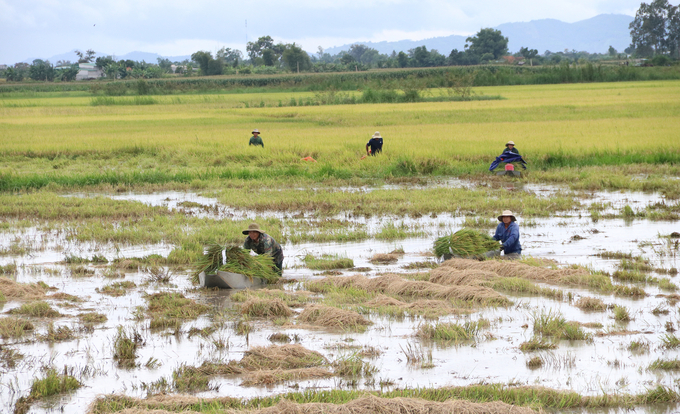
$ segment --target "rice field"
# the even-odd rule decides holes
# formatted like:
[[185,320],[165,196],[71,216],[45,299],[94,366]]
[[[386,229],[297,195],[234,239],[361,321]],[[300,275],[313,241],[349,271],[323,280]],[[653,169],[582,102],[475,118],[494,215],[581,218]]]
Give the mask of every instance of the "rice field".
[[[447,412],[462,410],[493,413],[512,412],[626,410],[672,413],[678,408],[678,258],[680,234],[680,139],[680,81],[649,82],[476,88],[476,93],[503,97],[499,100],[375,105],[277,106],[313,95],[305,92],[152,96],[153,104],[134,105],[134,97],[117,97],[118,105],[97,105],[83,92],[0,97],[0,397],[2,412],[210,412]],[[282,281],[261,289],[232,292],[200,288],[192,277],[205,243],[243,243],[242,229],[255,220],[283,246],[285,257]],[[492,235],[500,210],[514,210],[519,222],[524,256],[522,261],[442,259],[433,255],[434,240],[466,227]],[[493,176],[485,170],[507,140],[513,140],[529,162],[529,173],[520,179]],[[363,159],[365,142],[376,129],[386,138],[383,155]],[[261,130],[266,148],[247,148],[251,129]]]

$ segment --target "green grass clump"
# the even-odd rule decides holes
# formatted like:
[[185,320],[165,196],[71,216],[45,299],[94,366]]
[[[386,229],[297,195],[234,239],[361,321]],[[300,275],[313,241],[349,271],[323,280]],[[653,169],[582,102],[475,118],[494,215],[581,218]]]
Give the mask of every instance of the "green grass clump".
[[629,351],[633,353],[642,354],[648,352],[649,352],[650,347],[650,343],[645,341],[631,341],[631,343],[625,348]]
[[651,370],[655,369],[668,370],[676,370],[680,369],[680,359],[674,358],[676,359],[657,359],[651,363],[647,368]]
[[37,399],[70,391],[80,388],[83,385],[74,377],[65,373],[59,375],[55,369],[49,369],[43,378],[34,380],[31,386],[30,397]]
[[145,296],[148,303],[147,312],[151,317],[162,317],[174,319],[194,319],[209,310],[208,306],[197,303],[193,300],[187,298],[182,294],[178,292],[161,292]]
[[557,345],[551,342],[546,341],[543,339],[534,337],[531,340],[521,343],[519,349],[524,352],[529,352],[539,350],[552,349],[556,349]]
[[0,319],[0,337],[5,338],[19,338],[23,336],[27,331],[32,331],[34,328],[33,324],[29,321],[14,317],[4,317]]
[[344,377],[370,377],[379,370],[371,364],[363,360],[359,354],[352,354],[350,355],[342,356],[332,363],[336,375]]
[[590,311],[603,311],[607,309],[606,305],[601,299],[589,297],[582,297],[574,303],[574,307],[575,306],[583,310]]
[[75,338],[75,331],[67,326],[60,326],[55,329],[54,323],[49,323],[47,333],[40,338],[48,342],[57,342],[70,340]]
[[592,339],[592,335],[585,332],[577,322],[568,322],[561,314],[550,311],[534,315],[534,332],[542,335],[559,339],[570,340],[588,340]]
[[137,349],[143,344],[143,340],[141,336],[138,332],[134,331],[129,332],[125,330],[123,326],[119,326],[113,344],[113,357],[120,367],[128,368],[132,368],[137,365],[135,360],[137,356]]
[[527,368],[532,369],[536,369],[541,367],[544,363],[543,359],[539,356],[535,356],[528,360],[527,360],[526,364]]
[[183,364],[172,372],[172,385],[174,389],[180,392],[192,392],[205,391],[217,388],[209,386],[211,375],[207,373],[207,371],[197,367],[188,366]]
[[448,255],[454,255],[464,257],[468,257],[482,255],[488,251],[495,250],[499,250],[500,246],[499,242],[495,240],[486,234],[477,231],[472,229],[466,229],[464,228],[448,236],[441,237],[434,242],[434,252],[437,257]]
[[79,318],[82,322],[87,323],[103,323],[107,321],[107,316],[103,314],[95,312],[89,312],[87,313],[82,313],[78,315]]
[[624,306],[616,305],[615,305],[613,309],[614,317],[615,320],[621,322],[629,322],[631,319],[628,308]]
[[[216,243],[210,243],[204,248],[204,253],[195,265],[195,276],[204,271],[207,275],[214,273],[218,270],[241,274],[250,278],[257,277],[265,279],[269,283],[274,283],[279,280],[280,276],[271,256],[265,254],[261,255],[251,256],[249,251],[243,249],[239,246],[235,245],[223,245]],[[223,252],[225,253],[226,259],[226,263],[224,263]]]
[[32,302],[21,305],[19,308],[12,309],[10,312],[12,314],[18,314],[30,316],[35,317],[44,317],[51,318],[63,316],[59,312],[51,308],[47,302],[41,301],[35,301],[37,302]]
[[463,324],[453,323],[446,323],[426,324],[421,326],[415,335],[423,339],[438,341],[458,343],[476,339],[480,329],[488,326],[488,321],[484,320],[480,320],[475,322],[469,321]]
[[355,267],[352,259],[340,256],[336,254],[327,254],[317,257],[311,254],[307,254],[303,259],[305,264],[309,269],[316,270],[321,270],[342,269]]
[[661,337],[661,339],[662,347],[666,349],[674,349],[680,347],[680,338],[679,338],[675,335],[671,333],[668,333]]
[[101,288],[96,288],[95,290],[100,293],[115,297],[117,297],[125,295],[129,289],[135,288],[137,286],[134,282],[130,281],[124,281],[120,282],[115,282],[111,284],[105,286]]

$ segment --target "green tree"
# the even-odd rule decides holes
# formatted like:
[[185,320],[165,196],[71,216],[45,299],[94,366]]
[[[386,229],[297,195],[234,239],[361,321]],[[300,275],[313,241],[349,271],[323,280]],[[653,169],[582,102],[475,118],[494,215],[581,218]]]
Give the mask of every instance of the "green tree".
[[608,49],[608,53],[611,57],[615,57],[618,53],[618,52],[614,47],[610,45]]
[[274,39],[270,36],[262,36],[255,42],[248,42],[246,46],[247,53],[252,61],[259,57],[262,57],[263,50],[268,49],[274,49]]
[[655,0],[650,3],[642,3],[636,13],[635,19],[631,22],[629,26],[631,37],[631,45],[635,50],[636,55],[641,56],[651,56],[657,54],[671,53],[677,56],[678,50],[678,41],[680,37],[680,16],[678,16],[678,6],[673,6],[666,0]]
[[533,58],[537,56],[539,52],[535,49],[529,49],[525,47],[521,47],[519,52],[524,58],[525,59],[530,61],[530,66],[533,66]]
[[491,28],[486,28],[480,30],[475,36],[467,38],[465,47],[468,52],[481,57],[486,54],[491,54],[494,59],[498,59],[502,56],[508,54],[508,38],[502,36],[501,30],[495,30]]
[[90,49],[87,50],[87,51],[83,53],[83,52],[79,50],[75,50],[74,52],[79,58],[78,63],[91,63],[94,59],[96,54],[94,50]]
[[202,75],[207,76],[209,73],[209,65],[210,61],[214,60],[211,53],[206,51],[198,51],[191,55],[191,59],[199,65],[200,69]]
[[277,57],[275,52],[271,49],[266,49],[262,51],[262,58],[265,66],[274,66],[277,62]]
[[57,72],[57,76],[63,81],[74,81],[79,71],[79,64],[75,63],[70,66],[70,67],[66,69],[62,69]]
[[95,61],[95,66],[100,69],[102,70],[107,66],[115,62],[112,56],[107,56],[105,57],[97,57]]
[[310,69],[311,65],[311,61],[309,56],[307,53],[294,43],[289,45],[288,45],[282,55],[282,58],[287,67],[292,71],[302,71]]
[[400,51],[397,56],[397,59],[399,67],[403,68],[408,66],[409,60],[409,58],[407,54],[402,51]]
[[172,73],[172,63],[169,59],[160,57],[157,58],[158,66],[166,73]]
[[36,59],[29,68],[29,77],[34,80],[39,81],[54,81],[55,71],[52,65],[47,61]]

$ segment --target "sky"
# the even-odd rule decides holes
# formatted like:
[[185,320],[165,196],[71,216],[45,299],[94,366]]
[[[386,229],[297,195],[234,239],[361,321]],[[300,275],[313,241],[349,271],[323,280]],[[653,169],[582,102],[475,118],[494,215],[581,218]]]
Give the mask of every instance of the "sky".
[[0,64],[9,64],[35,58],[46,58],[71,51],[92,49],[96,52],[120,56],[133,51],[157,53],[163,56],[189,55],[200,50],[215,52],[223,46],[245,51],[246,41],[255,41],[259,36],[269,35],[277,42],[296,43],[312,54],[320,47],[327,48],[360,41],[381,41],[416,40],[449,35],[473,35],[482,28],[497,26],[504,23],[521,22],[549,18],[571,23],[607,13],[634,15],[642,0],[565,0],[561,1],[531,0],[304,0],[254,0],[250,1],[206,0],[0,0]]

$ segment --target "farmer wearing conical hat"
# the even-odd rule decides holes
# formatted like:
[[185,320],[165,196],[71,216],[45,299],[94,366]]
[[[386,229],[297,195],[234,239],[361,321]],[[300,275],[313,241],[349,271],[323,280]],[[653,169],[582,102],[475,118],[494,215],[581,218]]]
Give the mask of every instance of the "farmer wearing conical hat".
[[378,153],[382,152],[383,140],[380,134],[380,132],[376,131],[366,145],[366,151],[367,155],[375,155]]
[[519,259],[521,256],[521,249],[519,228],[515,217],[511,211],[506,210],[497,218],[500,222],[496,229],[493,239],[502,241],[501,249],[504,253],[506,259]]
[[260,133],[258,129],[254,129],[252,132],[253,136],[250,138],[249,142],[249,146],[253,145],[256,146],[261,146],[264,148],[263,140],[262,139],[259,135]]
[[515,146],[515,145],[513,141],[509,141],[506,143],[506,147],[504,151],[505,152],[509,152],[520,155],[519,154],[519,152]]
[[284,257],[282,249],[279,243],[275,241],[272,237],[262,231],[257,223],[251,223],[248,228],[242,231],[243,234],[248,236],[244,242],[243,249],[252,250],[259,255],[266,254],[272,257],[280,275],[282,272],[282,266]]

